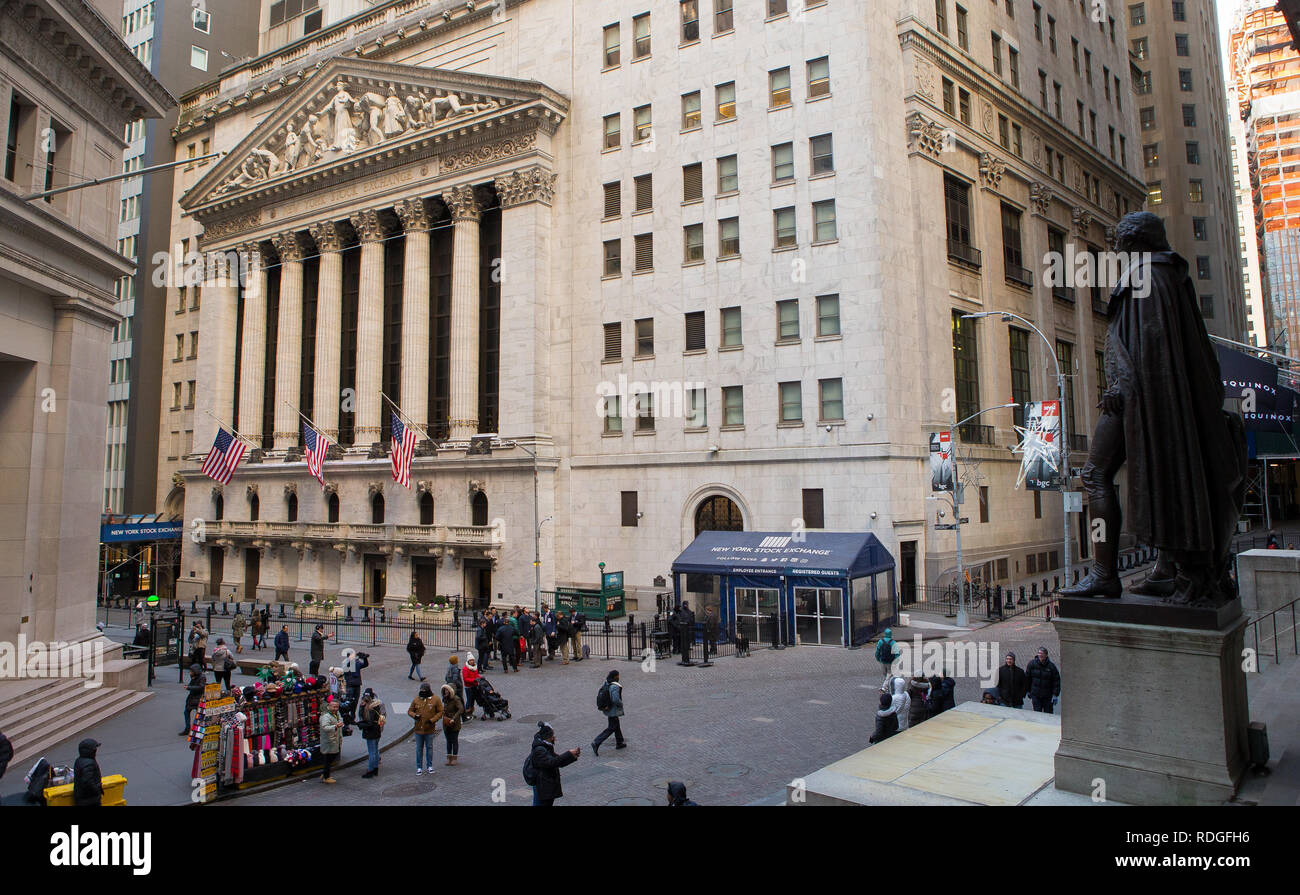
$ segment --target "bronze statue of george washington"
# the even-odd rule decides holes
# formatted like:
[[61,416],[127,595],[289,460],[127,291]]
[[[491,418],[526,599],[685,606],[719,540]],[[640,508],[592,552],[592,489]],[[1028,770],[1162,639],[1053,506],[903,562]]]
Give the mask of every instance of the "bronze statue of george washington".
[[1162,219],[1146,211],[1126,215],[1117,227],[1114,250],[1130,260],[1110,295],[1104,363],[1106,382],[1088,461],[1081,474],[1093,519],[1102,521],[1091,571],[1077,584],[1061,591],[1062,596],[1122,597],[1117,565],[1121,512],[1114,479],[1121,466],[1127,464],[1127,526],[1138,542],[1160,549],[1162,579],[1150,579],[1138,590],[1178,604],[1218,605],[1236,598],[1237,592],[1229,574],[1231,538],[1243,504],[1247,461],[1244,431],[1240,416],[1226,412],[1219,363],[1202,320],[1187,262],[1169,247]]

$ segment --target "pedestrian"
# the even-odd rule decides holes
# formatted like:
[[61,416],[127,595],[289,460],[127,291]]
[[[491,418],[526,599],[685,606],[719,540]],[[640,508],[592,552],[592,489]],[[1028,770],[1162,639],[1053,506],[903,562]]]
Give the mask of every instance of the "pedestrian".
[[891,705],[889,711],[896,715],[898,720],[898,727],[900,731],[907,728],[910,715],[910,700],[906,691],[906,683],[904,677],[896,677],[891,678],[887,692],[891,692]]
[[[320,665],[324,658],[326,636],[324,632],[324,624],[318,623],[315,627],[310,641],[309,666],[309,674],[314,676],[318,674]],[[285,651],[287,656],[287,645]],[[277,641],[277,648],[280,646]]]
[[892,628],[885,628],[875,650],[875,658],[880,664],[887,683],[892,674],[892,666],[898,654],[895,650],[896,645],[892,638]]
[[274,638],[275,654],[275,661],[281,660],[288,661],[288,656],[290,645],[288,626],[284,625],[281,630]]
[[345,698],[355,703],[363,689],[362,671],[369,666],[369,654],[358,652],[348,647],[344,652],[344,672]]
[[188,636],[188,641],[191,648],[190,659],[191,663],[197,662],[201,667],[205,666],[205,656],[208,636],[208,632],[202,623],[196,620],[193,624]]
[[681,613],[679,619],[679,625],[681,629],[682,643],[681,647],[682,663],[690,663],[690,654],[696,639],[696,633],[695,629],[696,621],[695,616],[688,602],[683,601],[681,605]]
[[270,629],[271,624],[269,606],[264,608],[260,611],[261,623],[260,648],[266,649],[266,642],[265,638]]
[[1280,544],[1276,531],[1270,531],[1266,545],[1266,549],[1274,549],[1272,550],[1280,549]]
[[706,607],[703,625],[703,632],[706,651],[706,656],[717,655],[717,643],[719,631],[719,622],[712,606]]
[[507,620],[503,621],[496,631],[496,639],[501,660],[503,673],[508,673],[512,670],[518,674],[518,638],[516,629],[507,616]]
[[931,717],[955,707],[955,682],[944,668],[941,676],[937,675],[930,678],[931,688],[929,698],[931,705]]
[[563,796],[559,769],[575,762],[580,755],[580,748],[574,748],[557,755],[554,748],[555,730],[544,721],[538,723],[538,730],[533,739],[531,751],[525,766],[525,782],[532,786],[534,791],[533,806],[553,806],[555,799]]
[[530,622],[530,631],[528,636],[529,652],[533,668],[542,668],[542,657],[546,644],[546,634],[545,629],[537,613],[533,612]]
[[459,680],[461,686],[457,688],[463,700],[465,713],[464,720],[466,724],[474,719],[473,713],[476,701],[476,685],[481,677],[475,658],[468,654],[463,671],[456,668],[456,655],[449,656],[450,668],[446,679],[448,683],[452,683],[452,670],[458,671],[456,676]]
[[215,681],[223,685],[222,689],[228,692],[231,688],[231,676],[234,670],[238,665],[229,648],[225,643],[224,638],[218,637],[216,641],[216,645],[211,658],[214,677]]
[[416,631],[412,630],[406,646],[411,665],[408,675],[408,680],[418,677],[419,681],[424,682],[426,679],[420,667],[426,650],[422,640]]
[[897,715],[893,708],[892,696],[883,690],[880,693],[879,706],[875,716],[875,727],[872,735],[869,739],[869,744],[876,744],[892,736],[898,732],[899,727]]
[[416,752],[416,775],[419,776],[423,773],[433,774],[433,738],[436,734],[438,721],[444,717],[444,707],[442,701],[434,695],[430,684],[424,682],[419,689],[419,695],[412,702],[406,714],[414,719],[414,733]]
[[319,726],[320,730],[320,749],[324,762],[322,782],[326,784],[337,783],[332,774],[332,769],[341,752],[343,722],[335,696],[331,693],[326,698],[320,714]]
[[446,744],[446,765],[453,766],[457,764],[458,758],[458,739],[463,720],[464,704],[450,684],[444,684],[441,689],[443,706],[443,731]]
[[242,638],[247,628],[248,622],[242,612],[242,609],[237,605],[236,613],[232,620],[232,637],[235,647],[235,653],[242,653]]
[[255,650],[262,648],[264,644],[265,623],[260,612],[254,610],[252,614],[251,626],[252,644],[252,648]]
[[0,779],[2,779],[9,763],[12,759],[14,755],[14,751],[11,741],[0,731]]
[[558,621],[554,611],[543,603],[541,621],[546,637],[546,661],[553,661],[558,645]]
[[363,779],[376,777],[379,771],[380,757],[379,743],[386,720],[386,713],[382,703],[371,688],[365,688],[357,714],[359,727],[368,752],[368,771],[362,775]]
[[150,647],[150,635],[148,626],[142,623],[137,628],[133,641],[133,646]]
[[201,665],[191,664],[190,669],[190,679],[187,684],[187,695],[184,707],[184,714],[185,726],[178,734],[183,736],[188,735],[190,731],[192,714],[198,707],[203,698],[206,685],[206,678]]
[[621,727],[620,718],[625,714],[619,672],[612,669],[607,675],[607,679],[598,692],[597,699],[597,706],[607,719],[606,729],[592,742],[593,753],[598,755],[600,745],[613,734],[616,740],[616,749],[624,749],[627,745]]
[[928,680],[922,676],[918,675],[908,679],[906,689],[910,704],[908,719],[908,728],[913,727],[927,719],[930,715],[929,699],[931,691],[931,686]]
[[1016,708],[1022,708],[1025,695],[1027,691],[1027,681],[1025,671],[1016,664],[1016,655],[1012,652],[1008,652],[1004,658],[1004,664],[999,668],[996,692],[1001,705]]
[[673,807],[693,807],[698,805],[687,797],[686,788],[684,783],[677,781],[672,781],[667,784],[667,790],[668,806]]
[[76,807],[101,806],[103,793],[101,771],[96,759],[97,750],[101,744],[94,739],[86,738],[80,742],[78,748],[79,756],[74,763],[73,772],[73,800]]
[[490,659],[493,647],[493,639],[490,627],[490,619],[485,617],[479,619],[475,639],[475,647],[483,661],[482,670],[492,670]]
[[1044,713],[1052,714],[1055,706],[1059,700],[1061,685],[1060,673],[1056,665],[1050,661],[1046,647],[1040,647],[1036,657],[1030,661],[1025,670],[1025,675],[1028,687],[1028,695],[1031,700],[1034,711]]
[[[452,653],[448,658],[448,665],[444,677],[444,683],[451,685],[463,702],[465,687],[464,679],[457,654]],[[469,659],[473,656],[467,655],[467,668]]]
[[680,630],[681,606],[679,603],[669,615],[667,619],[667,627],[669,635],[670,651],[670,655],[677,653],[680,646],[680,639],[681,635]]
[[556,626],[557,632],[557,642],[563,665],[569,665],[569,646],[573,632],[572,623],[561,609],[557,614]]
[[579,608],[573,613],[572,620],[572,632],[571,637],[573,653],[576,661],[581,661],[585,658],[583,654],[582,635],[587,631],[587,619],[585,614]]

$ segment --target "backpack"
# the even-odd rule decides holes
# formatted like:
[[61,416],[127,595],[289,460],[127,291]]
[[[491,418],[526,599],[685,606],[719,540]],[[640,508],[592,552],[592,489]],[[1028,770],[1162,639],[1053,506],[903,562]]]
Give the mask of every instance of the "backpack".
[[602,685],[597,694],[596,703],[598,710],[602,711],[607,711],[612,708],[612,699],[609,681]]
[[524,763],[522,770],[522,775],[525,783],[530,786],[536,786],[538,782],[538,775],[532,761],[531,751]]
[[875,653],[875,657],[878,662],[892,662],[893,656],[892,641],[883,639],[878,642]]
[[232,671],[238,667],[237,661],[233,659],[232,655],[228,649],[224,649],[223,667],[223,671]]

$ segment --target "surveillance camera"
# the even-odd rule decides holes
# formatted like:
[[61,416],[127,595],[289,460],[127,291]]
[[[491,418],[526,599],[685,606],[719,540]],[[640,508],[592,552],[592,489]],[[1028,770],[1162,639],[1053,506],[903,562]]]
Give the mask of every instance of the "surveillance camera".
[[832,431],[833,427],[832,425],[828,424],[826,425],[825,426],[825,430],[828,434]]
[[718,445],[714,444],[715,445],[710,445],[709,450],[710,453],[715,453],[719,452],[720,448]]
[[877,519],[878,515],[877,511],[872,511],[870,514],[870,518],[873,520]]
[[868,413],[867,418],[868,421],[873,421],[874,419],[874,414],[872,413]]

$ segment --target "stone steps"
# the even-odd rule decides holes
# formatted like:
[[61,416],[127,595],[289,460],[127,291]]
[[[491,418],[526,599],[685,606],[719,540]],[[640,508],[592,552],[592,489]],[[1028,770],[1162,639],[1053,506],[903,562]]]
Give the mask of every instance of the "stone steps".
[[[152,696],[151,692],[103,687],[87,689],[81,680],[38,681],[36,687],[6,688],[0,698],[0,724],[15,749],[14,767],[40,757],[42,751],[100,723]],[[76,756],[58,756],[59,761],[70,761]]]

